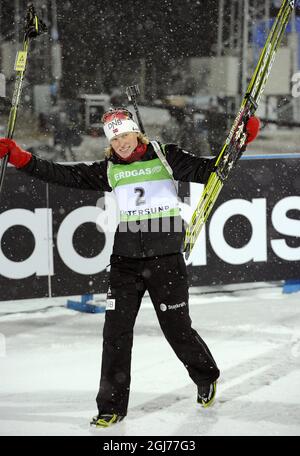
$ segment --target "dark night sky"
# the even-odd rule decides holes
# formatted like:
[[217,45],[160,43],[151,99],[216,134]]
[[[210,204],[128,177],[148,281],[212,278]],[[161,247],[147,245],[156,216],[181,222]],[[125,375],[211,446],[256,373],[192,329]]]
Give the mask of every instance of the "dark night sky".
[[130,66],[135,69],[138,59],[145,58],[148,66],[155,65],[159,71],[167,70],[169,60],[182,57],[207,55],[211,50],[211,44],[216,41],[217,0],[210,1],[208,12],[208,2],[191,0],[186,2],[168,0],[164,1],[138,1],[114,2],[103,0],[96,2],[87,2],[83,0],[76,0],[76,7],[68,8],[72,2],[65,2],[59,6],[59,16],[60,34],[63,44],[64,68],[69,75],[76,69],[78,78],[89,69],[90,74],[100,66],[104,75],[104,80],[114,77],[115,79]]
[[[217,9],[218,1],[189,0],[141,1],[134,0],[120,1],[97,0],[92,1],[82,0],[57,1],[59,37],[63,47],[63,67],[64,75],[63,90],[71,93],[73,88],[81,85],[83,80],[91,79],[101,71],[102,81],[109,84],[112,77],[116,79],[126,70],[138,71],[137,62],[142,58],[146,58],[147,67],[156,66],[159,72],[168,71],[168,64],[170,60],[184,57],[208,55],[211,51],[211,45],[216,42],[217,26]],[[1,0],[1,26],[2,36],[8,36],[13,37],[14,23],[13,6],[14,2],[10,0]],[[40,0],[34,2],[38,14],[45,18],[47,7],[43,9],[42,5],[47,5],[49,10],[50,0]],[[22,10],[27,2],[20,2]]]
[[58,4],[60,33],[68,39],[79,39],[86,49],[92,53],[96,52],[100,56],[102,51],[113,54],[115,58],[127,57],[130,52],[140,57],[145,53],[151,55],[162,51],[175,56],[179,53],[184,53],[188,55],[196,55],[205,52],[205,48],[214,40],[216,29],[217,0],[203,1],[192,0],[180,1],[176,0],[154,1],[141,1],[131,0],[114,2],[105,0],[88,2],[84,0],[62,2]]

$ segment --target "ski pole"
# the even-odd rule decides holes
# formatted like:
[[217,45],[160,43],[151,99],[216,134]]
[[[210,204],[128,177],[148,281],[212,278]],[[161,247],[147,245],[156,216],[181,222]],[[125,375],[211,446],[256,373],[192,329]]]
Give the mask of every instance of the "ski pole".
[[[31,39],[36,37],[46,31],[46,25],[37,17],[33,4],[28,4],[26,13],[23,44],[23,49],[17,52],[15,64],[16,77],[14,90],[12,98],[12,103],[9,115],[8,123],[7,127],[6,138],[12,139],[15,127],[18,109],[22,88],[23,81],[26,69],[27,58],[29,47],[29,43]],[[2,189],[8,161],[8,153],[3,159],[1,164],[0,179],[0,196]]]
[[137,102],[136,100],[138,95],[140,94],[139,87],[138,85],[134,85],[132,86],[128,86],[126,89],[126,93],[128,98],[130,102],[132,102],[137,118],[140,129],[143,134],[145,134],[145,130],[143,125],[138,107]]

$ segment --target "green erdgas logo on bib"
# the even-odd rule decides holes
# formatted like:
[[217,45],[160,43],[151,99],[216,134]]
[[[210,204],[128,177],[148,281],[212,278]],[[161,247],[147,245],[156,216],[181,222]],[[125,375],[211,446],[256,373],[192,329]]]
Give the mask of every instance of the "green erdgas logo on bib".
[[120,172],[115,174],[115,179],[117,183],[120,179],[127,178],[140,176],[149,175],[159,174],[162,170],[162,165],[157,165],[159,166],[155,166],[152,168],[147,167],[147,168],[128,170],[124,171],[120,171]]

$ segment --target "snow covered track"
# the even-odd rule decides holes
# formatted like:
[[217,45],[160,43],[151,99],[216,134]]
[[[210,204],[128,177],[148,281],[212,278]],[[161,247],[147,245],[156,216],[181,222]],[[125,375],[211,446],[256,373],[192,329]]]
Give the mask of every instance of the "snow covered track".
[[[211,346],[221,370],[216,401],[211,409],[201,409],[196,403],[196,389],[163,337],[157,323],[155,313],[148,300],[144,302],[137,320],[133,353],[132,382],[129,412],[126,420],[109,429],[100,431],[104,436],[152,436],[241,435],[300,435],[300,317],[299,294],[283,295],[281,287],[275,284],[254,284],[248,287],[244,284],[217,288],[191,289],[191,314],[193,325]],[[0,435],[91,435],[88,423],[91,416],[96,413],[95,398],[98,386],[102,340],[103,314],[83,314],[61,307],[66,298],[1,303],[0,330],[2,337],[0,391]]]

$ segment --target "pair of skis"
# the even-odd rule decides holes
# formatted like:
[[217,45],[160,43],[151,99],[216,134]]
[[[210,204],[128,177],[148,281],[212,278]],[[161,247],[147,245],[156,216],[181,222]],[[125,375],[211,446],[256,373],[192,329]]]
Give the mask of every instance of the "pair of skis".
[[247,134],[246,136],[245,126],[250,117],[254,114],[258,107],[263,92],[268,79],[275,56],[295,5],[295,0],[284,0],[268,36],[257,65],[244,97],[242,101],[241,106],[231,128],[224,145],[216,159],[214,171],[210,175],[190,222],[187,228],[184,243],[185,258],[188,259],[204,224],[205,224],[209,216],[221,190],[232,169],[246,148]]

